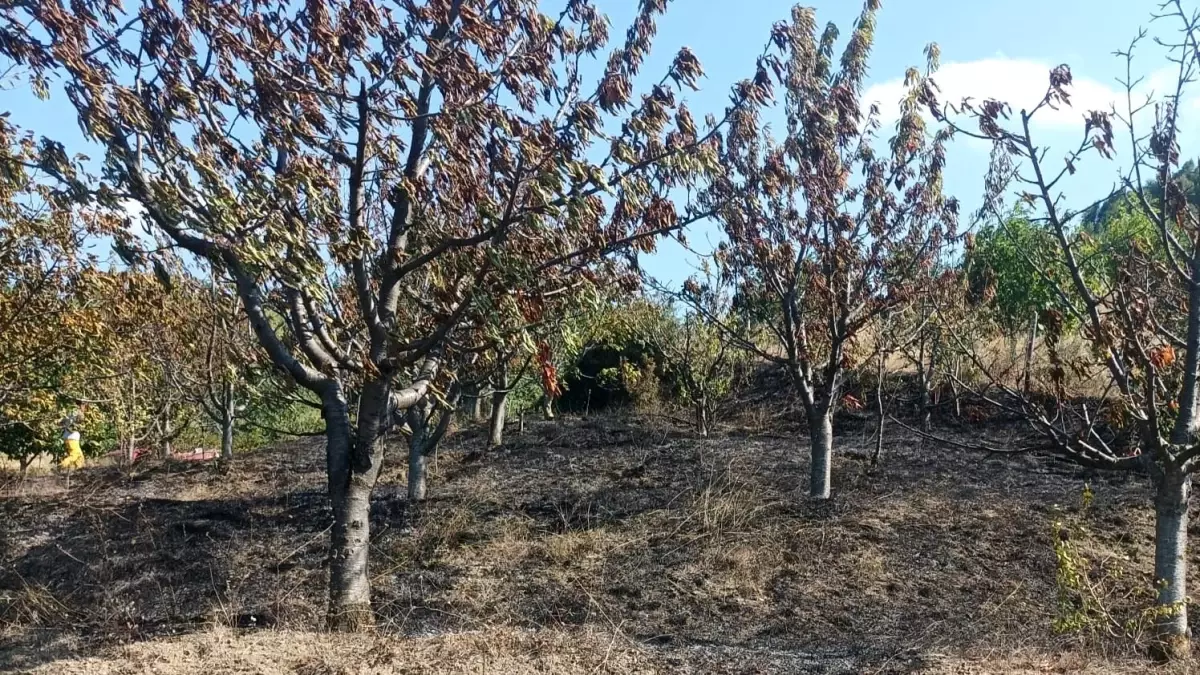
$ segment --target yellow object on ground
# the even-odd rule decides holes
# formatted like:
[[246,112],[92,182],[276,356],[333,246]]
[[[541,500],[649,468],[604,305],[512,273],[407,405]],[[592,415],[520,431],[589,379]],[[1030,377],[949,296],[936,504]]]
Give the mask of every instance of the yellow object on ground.
[[80,446],[79,433],[71,433],[65,441],[67,455],[59,462],[59,467],[63,469],[78,469],[84,467],[84,456]]

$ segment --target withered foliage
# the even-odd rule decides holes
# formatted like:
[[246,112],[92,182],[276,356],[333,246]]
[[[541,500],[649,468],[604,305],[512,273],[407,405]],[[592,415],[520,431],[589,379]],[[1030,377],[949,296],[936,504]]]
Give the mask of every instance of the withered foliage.
[[[759,60],[759,74],[742,92],[752,104],[735,109],[720,150],[724,171],[709,186],[704,196],[717,211],[727,239],[714,255],[723,280],[735,287],[742,310],[769,328],[760,340],[742,334],[738,340],[765,358],[786,366],[812,423],[828,418],[838,403],[844,377],[854,358],[852,347],[872,320],[911,301],[932,269],[943,244],[956,236],[957,202],[941,193],[947,130],[928,130],[922,112],[938,109],[936,86],[931,78],[939,60],[936,46],[929,47],[926,71],[908,70],[905,79],[908,90],[900,105],[894,134],[885,146],[879,138],[881,110],[861,98],[879,3],[867,1],[838,63],[833,59],[838,30],[832,24],[819,32],[812,9],[796,7],[789,22],[777,24],[772,32],[777,51]],[[761,121],[765,112],[780,104],[786,124],[779,138]],[[782,353],[769,347],[781,343]]]

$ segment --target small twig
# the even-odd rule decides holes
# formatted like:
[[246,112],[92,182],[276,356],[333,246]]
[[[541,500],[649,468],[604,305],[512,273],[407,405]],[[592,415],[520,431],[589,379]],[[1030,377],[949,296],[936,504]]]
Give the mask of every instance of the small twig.
[[72,560],[78,563],[87,567],[87,563],[86,563],[73,555],[62,547],[61,545],[56,543],[55,545],[58,550]]

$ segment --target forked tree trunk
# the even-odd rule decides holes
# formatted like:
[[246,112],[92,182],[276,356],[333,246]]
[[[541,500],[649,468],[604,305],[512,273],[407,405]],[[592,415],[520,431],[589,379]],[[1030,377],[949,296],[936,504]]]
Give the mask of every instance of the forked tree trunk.
[[1187,619],[1187,564],[1188,510],[1190,497],[1191,477],[1176,469],[1168,469],[1157,482],[1155,499],[1156,517],[1155,579],[1158,590],[1155,652],[1162,658],[1184,658],[1190,653],[1190,638]]
[[[452,385],[447,396],[448,406],[439,410],[427,396],[404,412],[410,429],[408,464],[408,497],[411,503],[424,500],[427,495],[427,464],[431,455],[435,456],[438,446],[448,430],[454,418],[454,412],[459,401],[460,391],[456,385]],[[433,423],[437,412],[437,422]]]
[[360,398],[357,433],[353,433],[346,400],[336,384],[322,397],[326,426],[328,481],[334,519],[331,536],[329,629],[339,631],[358,631],[373,628],[374,620],[370,602],[370,585],[368,569],[370,496],[377,479],[383,455],[383,434],[388,422],[390,390],[386,383],[372,381],[365,384]]
[[494,448],[502,445],[506,416],[507,399],[509,392],[509,384],[506,369],[501,369],[498,378],[496,391],[492,394],[492,406],[489,439],[489,447]]
[[[1158,589],[1156,623],[1156,641],[1152,651],[1162,658],[1186,658],[1190,653],[1190,636],[1187,618],[1187,560],[1188,516],[1192,476],[1168,462],[1156,478],[1155,507],[1156,514],[1155,579]],[[1200,289],[1200,283],[1192,283],[1189,290],[1186,347],[1183,368],[1183,380],[1179,395],[1178,413],[1171,431],[1171,444],[1183,446],[1191,445],[1196,437],[1198,408],[1197,399],[1197,375],[1200,370]],[[1196,247],[1190,265],[1194,277],[1200,269],[1200,247]]]
[[810,496],[815,499],[824,500],[831,496],[831,460],[833,436],[832,421],[833,406],[827,404],[823,406],[814,406],[809,409],[808,416],[811,447],[810,478]]

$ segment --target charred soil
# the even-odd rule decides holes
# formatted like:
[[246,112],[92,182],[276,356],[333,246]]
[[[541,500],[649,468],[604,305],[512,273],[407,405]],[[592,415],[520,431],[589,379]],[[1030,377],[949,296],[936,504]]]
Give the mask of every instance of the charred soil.
[[[1139,652],[1139,616],[1146,605],[1153,546],[1149,487],[1140,476],[1091,472],[1035,455],[990,455],[939,445],[891,425],[880,466],[867,462],[874,422],[866,418],[839,418],[832,501],[814,504],[806,497],[807,436],[794,415],[779,410],[763,419],[740,421],[703,440],[656,417],[615,414],[513,425],[506,447],[481,454],[483,430],[467,426],[449,437],[431,468],[429,501],[407,503],[400,438],[374,496],[372,511],[372,587],[379,629],[374,635],[336,636],[322,632],[330,513],[325,496],[322,445],[313,441],[289,443],[243,455],[227,473],[205,465],[151,464],[131,472],[90,468],[73,477],[69,492],[55,476],[8,483],[0,500],[0,670],[64,673],[653,672],[803,673],[910,672],[1137,672],[1155,669]],[[1019,447],[1019,428],[996,419],[965,423],[943,419],[937,434],[997,446]],[[1082,584],[1063,577],[1064,566],[1074,568]]]

